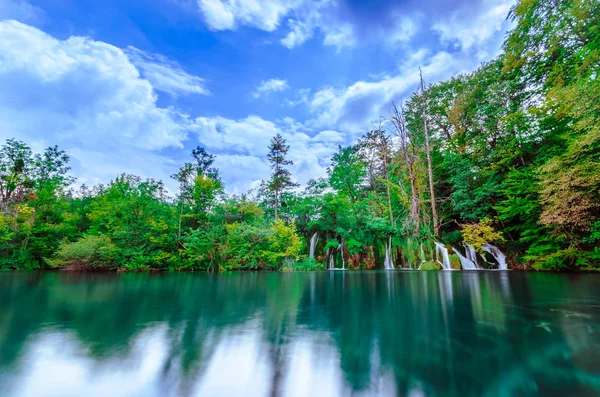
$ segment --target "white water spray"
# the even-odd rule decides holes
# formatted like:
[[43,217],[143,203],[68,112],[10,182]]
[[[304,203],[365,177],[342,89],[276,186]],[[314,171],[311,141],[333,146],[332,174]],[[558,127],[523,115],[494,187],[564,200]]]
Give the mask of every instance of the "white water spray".
[[[441,265],[444,270],[451,270],[451,266],[449,256],[448,250],[444,245],[439,242],[435,242],[436,248],[436,254],[438,263]],[[441,259],[440,261],[440,256],[442,257]]]
[[334,250],[330,248],[328,251],[329,253],[329,264],[328,269],[330,270],[334,270],[335,268],[335,251],[332,251]]
[[391,236],[386,244],[386,252],[384,264],[384,267],[386,270],[390,270],[394,269],[393,259],[392,246],[392,239]]
[[467,243],[463,242],[463,247],[465,248],[466,252],[466,258],[472,262],[474,263],[476,268],[481,269],[481,267],[478,262],[477,257],[477,253],[474,247]]
[[310,245],[309,256],[311,259],[315,259],[315,252],[316,246],[318,242],[319,238],[318,232],[315,232],[311,238],[310,241]]
[[489,253],[495,258],[499,265],[499,270],[507,270],[508,268],[506,261],[506,256],[501,252],[499,248],[490,244],[486,244],[482,246],[483,250]]
[[454,251],[458,257],[461,263],[463,270],[477,270],[477,267],[475,263],[466,257],[461,254],[457,249],[454,249]]
[[426,262],[426,258],[425,253],[423,248],[423,244],[421,242],[420,246],[421,260],[422,262]]
[[345,265],[344,254],[343,247],[343,243],[344,242],[340,243],[338,247],[338,252],[339,250],[341,254],[342,264],[342,270],[345,270]]

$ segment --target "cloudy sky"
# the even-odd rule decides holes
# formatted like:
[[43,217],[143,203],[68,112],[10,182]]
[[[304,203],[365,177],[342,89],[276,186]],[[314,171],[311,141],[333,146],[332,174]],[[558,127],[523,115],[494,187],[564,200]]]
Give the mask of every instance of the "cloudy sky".
[[498,53],[509,24],[505,19],[513,0],[0,0],[0,140],[14,137],[30,144],[36,150],[56,144],[69,153],[77,180],[90,184],[107,181],[122,172],[163,179],[172,187],[169,177],[188,157],[192,149],[200,144],[218,156],[217,163],[229,192],[243,192],[267,178],[270,170],[265,157],[269,139],[278,132],[285,136],[291,146],[292,171],[299,182],[324,175],[331,153],[371,128],[386,112],[391,101],[407,98],[417,85],[419,66],[430,83],[472,70]]

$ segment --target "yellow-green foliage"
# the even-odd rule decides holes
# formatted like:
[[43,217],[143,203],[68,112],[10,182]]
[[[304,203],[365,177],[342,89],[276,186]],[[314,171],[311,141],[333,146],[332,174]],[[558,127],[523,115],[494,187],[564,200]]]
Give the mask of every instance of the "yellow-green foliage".
[[14,232],[11,230],[9,221],[7,219],[5,214],[4,213],[0,213],[0,242],[7,242],[11,240],[13,238]]
[[240,223],[226,225],[227,233],[227,242],[224,255],[226,269],[235,269],[239,268],[252,269],[267,268],[276,269],[282,266],[285,259],[297,260],[302,246],[302,242],[294,223],[287,225],[282,220],[277,220],[268,228]]
[[269,239],[270,241],[270,250],[271,262],[279,263],[282,258],[292,258],[297,259],[297,258],[302,246],[302,242],[299,235],[297,233],[295,224],[293,222],[287,225],[281,220],[276,220],[271,227],[272,234]]
[[117,249],[108,237],[101,235],[86,235],[74,243],[62,242],[54,258],[45,260],[49,266],[54,268],[58,268],[71,266],[84,269],[90,268],[105,269],[109,269],[116,267],[115,258]]
[[438,263],[434,262],[424,262],[419,268],[420,270],[425,271],[436,271],[441,270],[441,266]]
[[462,232],[464,241],[472,246],[481,253],[482,249],[482,246],[491,242],[504,242],[505,240],[501,232],[495,230],[492,225],[492,221],[487,217],[476,224],[466,225],[462,226]]

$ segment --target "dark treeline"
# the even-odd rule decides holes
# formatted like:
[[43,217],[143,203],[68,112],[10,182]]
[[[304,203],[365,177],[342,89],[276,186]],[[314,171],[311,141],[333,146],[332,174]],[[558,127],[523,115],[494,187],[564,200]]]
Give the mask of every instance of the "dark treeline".
[[[431,269],[439,265],[431,261],[434,241],[441,241],[448,246],[453,267],[459,265],[451,247],[465,241],[482,255],[484,245],[491,242],[505,250],[512,268],[561,269],[592,269],[600,267],[600,7],[595,0],[522,0],[509,12],[515,28],[507,34],[501,55],[472,72],[431,86],[423,82],[406,102],[392,104],[380,127],[366,133],[352,146],[342,147],[333,155],[327,177],[311,181],[300,191],[287,168],[289,147],[281,136],[274,137],[268,151],[273,173],[256,192],[237,196],[226,195],[213,156],[200,147],[193,151],[190,163],[185,163],[173,177],[180,186],[175,198],[168,195],[161,181],[122,174],[107,185],[74,189],[66,154],[54,146],[37,155],[24,143],[9,139],[0,151],[0,269],[58,267],[138,270],[157,269],[256,269],[321,268],[324,263],[353,268],[380,267],[389,260],[396,266],[413,267],[423,262]],[[315,254],[309,259],[309,242],[314,236]]]

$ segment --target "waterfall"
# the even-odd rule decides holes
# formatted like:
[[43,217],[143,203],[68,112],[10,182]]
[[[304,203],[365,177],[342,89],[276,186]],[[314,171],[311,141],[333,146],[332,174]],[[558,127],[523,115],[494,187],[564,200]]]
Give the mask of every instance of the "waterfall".
[[329,264],[328,269],[330,270],[334,270],[335,268],[335,250],[334,252],[331,248],[328,250],[329,254]]
[[466,258],[472,262],[474,263],[476,268],[481,269],[481,267],[478,263],[477,259],[477,255],[476,251],[474,247],[467,243],[463,243],[463,247],[465,248],[466,252]]
[[345,264],[343,248],[343,242],[339,244],[338,249],[341,253],[342,265],[342,270],[345,270]]
[[508,270],[508,267],[506,261],[506,256],[501,252],[499,248],[490,244],[486,244],[482,246],[483,250],[489,253],[495,258],[499,265],[499,270]]
[[454,251],[459,258],[462,266],[463,270],[477,270],[477,267],[475,263],[466,257],[460,254],[460,252],[456,249],[454,249]]
[[[451,266],[449,256],[448,249],[442,244],[438,242],[435,242],[436,248],[437,261],[439,262],[444,270],[451,270]],[[442,261],[440,261],[440,253],[442,257]]]
[[310,241],[310,245],[309,256],[311,259],[315,259],[315,252],[316,246],[318,242],[319,238],[318,232],[315,232],[311,238]]
[[425,253],[423,248],[423,244],[421,242],[420,246],[421,260],[422,262],[426,262],[426,258]]
[[384,264],[384,268],[387,270],[391,270],[394,269],[393,259],[392,246],[392,237],[388,237],[390,238],[386,244],[386,252]]

